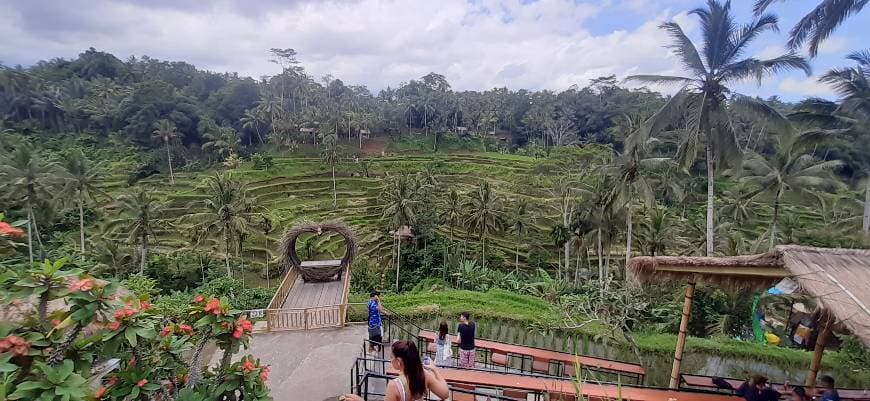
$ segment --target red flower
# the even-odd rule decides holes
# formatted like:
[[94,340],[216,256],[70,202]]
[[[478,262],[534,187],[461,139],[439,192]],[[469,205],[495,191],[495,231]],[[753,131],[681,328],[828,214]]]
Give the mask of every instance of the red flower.
[[242,318],[236,321],[236,328],[240,327],[246,332],[252,332],[253,328],[253,325],[251,321]]
[[113,317],[117,320],[121,320],[126,316],[125,311],[126,308],[122,308],[114,312]]
[[220,300],[216,299],[213,299],[209,301],[203,310],[207,313],[211,313],[217,316],[219,316],[222,314],[222,310]]
[[93,289],[94,283],[94,279],[82,279],[72,284],[67,288],[71,291],[80,291],[85,292],[89,291]]
[[134,309],[125,309],[125,313],[126,317],[128,317],[132,316],[137,313],[138,313],[138,310]]
[[147,301],[143,301],[140,303],[140,307],[142,311],[148,310],[151,306],[151,304]]
[[253,363],[251,359],[245,359],[245,360],[242,365],[242,369],[245,373],[249,373],[255,369],[256,367],[254,363]]
[[172,332],[172,327],[170,326],[166,326],[161,330],[160,335],[161,337],[165,337],[169,336]]
[[136,386],[141,388],[142,387],[148,383],[148,381],[147,379],[143,379],[139,381],[138,381],[136,385]]
[[100,399],[103,397],[107,390],[107,388],[105,387],[100,387],[95,393],[95,398]]
[[192,334],[193,332],[193,328],[190,326],[186,324],[180,324],[178,328],[180,328],[178,329],[186,334]]
[[240,327],[238,327],[233,331],[232,336],[232,337],[238,340],[239,338],[240,340],[244,333],[244,332],[242,328]]
[[109,329],[113,331],[118,330],[120,326],[120,322],[116,321],[109,323]]
[[14,335],[10,335],[0,341],[0,353],[8,352],[11,351],[15,355],[22,356],[26,355],[29,349],[30,345],[24,338]]
[[262,380],[264,382],[268,380],[269,374],[269,368],[270,367],[266,366],[264,367],[263,367],[260,375]]
[[17,237],[19,238],[24,237],[24,231],[18,228],[12,226],[8,223],[0,221],[0,237],[4,236],[13,237]]
[[111,387],[115,385],[117,382],[117,376],[113,375],[114,376],[111,376],[109,380],[106,384],[107,387]]
[[196,298],[193,299],[193,303],[197,304],[201,303],[205,301],[205,296],[201,294],[198,295],[194,297]]

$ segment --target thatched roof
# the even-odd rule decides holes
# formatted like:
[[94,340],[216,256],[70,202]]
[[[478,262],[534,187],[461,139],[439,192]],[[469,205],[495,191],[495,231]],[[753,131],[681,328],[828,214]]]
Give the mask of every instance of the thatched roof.
[[799,283],[801,292],[813,296],[822,307],[829,311],[866,345],[870,347],[870,250],[818,248],[788,245],[778,247],[766,254],[730,257],[637,257],[630,260],[628,269],[643,281],[670,280],[709,282],[716,284],[732,284],[757,288],[768,288],[787,276]]

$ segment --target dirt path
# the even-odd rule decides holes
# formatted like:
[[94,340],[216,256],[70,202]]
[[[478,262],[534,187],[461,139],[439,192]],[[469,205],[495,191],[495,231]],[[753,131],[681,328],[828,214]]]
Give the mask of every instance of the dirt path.
[[379,156],[386,152],[385,151],[389,143],[389,138],[386,136],[373,136],[369,139],[363,143],[362,153],[365,155],[374,155]]

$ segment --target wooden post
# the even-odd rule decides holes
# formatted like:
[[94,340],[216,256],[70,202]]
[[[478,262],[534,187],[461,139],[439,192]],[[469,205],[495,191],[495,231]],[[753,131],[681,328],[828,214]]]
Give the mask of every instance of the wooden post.
[[678,389],[680,382],[680,369],[688,327],[693,301],[694,292],[696,284],[694,281],[688,283],[686,290],[678,337],[677,341],[669,386],[672,389]]
[[834,322],[832,316],[827,311],[823,311],[822,324],[824,325],[820,328],[820,332],[816,340],[813,356],[810,368],[805,381],[805,386],[810,389],[815,389],[816,379],[821,366],[822,358],[824,352],[825,344],[829,338],[832,328]]

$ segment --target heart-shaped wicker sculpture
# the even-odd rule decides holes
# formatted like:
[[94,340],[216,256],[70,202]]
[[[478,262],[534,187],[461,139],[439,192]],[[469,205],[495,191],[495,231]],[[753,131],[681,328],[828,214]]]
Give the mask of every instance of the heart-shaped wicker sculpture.
[[[279,250],[286,268],[297,268],[305,282],[322,282],[331,281],[341,273],[344,268],[350,266],[358,250],[357,240],[352,230],[346,223],[336,221],[319,223],[306,223],[295,226],[286,232],[279,245]],[[345,254],[338,265],[322,266],[303,266],[296,250],[296,243],[299,236],[304,233],[314,233],[320,235],[325,232],[334,232],[344,237],[346,248]]]

